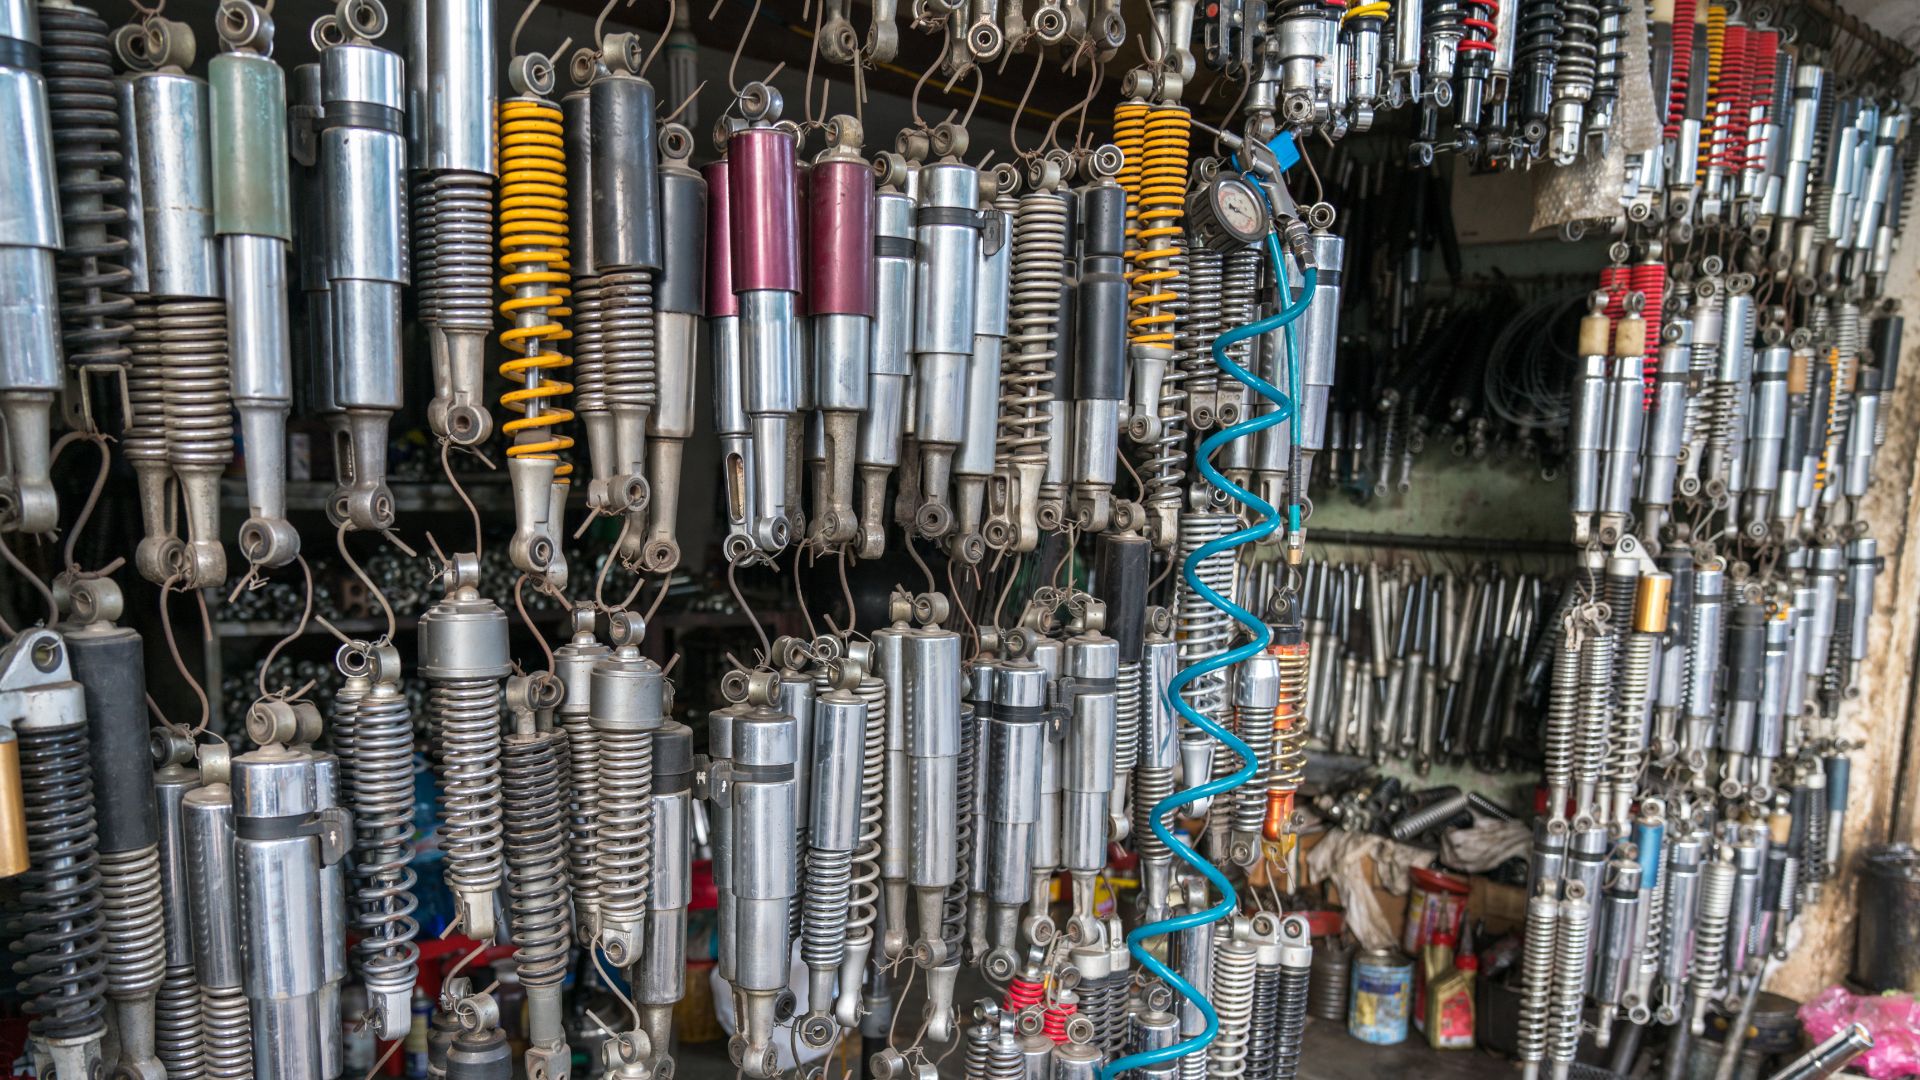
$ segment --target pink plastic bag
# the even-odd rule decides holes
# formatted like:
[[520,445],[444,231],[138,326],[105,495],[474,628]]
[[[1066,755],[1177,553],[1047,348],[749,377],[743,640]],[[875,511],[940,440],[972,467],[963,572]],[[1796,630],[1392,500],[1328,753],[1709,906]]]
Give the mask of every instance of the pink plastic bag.
[[1817,1044],[1855,1021],[1864,1024],[1874,1037],[1874,1047],[1849,1067],[1878,1080],[1887,1080],[1920,1074],[1920,1001],[1909,995],[1857,996],[1838,986],[1832,986],[1802,1006],[1798,1014],[1811,1041]]

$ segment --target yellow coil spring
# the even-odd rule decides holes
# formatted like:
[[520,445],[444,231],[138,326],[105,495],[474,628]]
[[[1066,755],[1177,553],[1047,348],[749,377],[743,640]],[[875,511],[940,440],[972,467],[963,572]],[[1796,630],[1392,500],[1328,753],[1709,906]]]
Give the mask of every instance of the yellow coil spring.
[[[502,315],[514,324],[500,334],[501,344],[518,355],[500,364],[500,375],[519,386],[500,395],[501,406],[520,415],[503,425],[503,432],[513,438],[507,456],[553,458],[574,445],[573,439],[555,429],[575,417],[557,401],[574,387],[551,374],[570,367],[572,358],[553,349],[550,344],[571,339],[571,331],[558,321],[572,313],[564,304],[570,295],[567,183],[561,110],[546,101],[516,98],[500,105],[500,287],[510,295],[499,304]],[[562,460],[555,474],[564,483],[573,466]]]
[[1825,490],[1831,454],[1834,449],[1835,421],[1838,398],[1842,388],[1839,367],[1839,353],[1837,347],[1830,347],[1827,360],[1828,366],[1829,392],[1827,402],[1827,413],[1824,421],[1822,447],[1815,469],[1813,487],[1818,492]]
[[1141,172],[1145,130],[1150,107],[1144,101],[1127,101],[1116,105],[1114,111],[1114,144],[1122,155],[1122,165],[1116,179],[1127,195],[1127,225],[1126,234],[1131,248],[1136,231],[1134,223],[1139,207]]
[[1707,74],[1708,92],[1705,110],[1705,119],[1701,126],[1696,180],[1705,182],[1708,163],[1712,156],[1714,119],[1720,96],[1720,78],[1724,55],[1725,30],[1728,19],[1727,7],[1716,4],[1707,8]]
[[1130,254],[1136,268],[1129,278],[1135,292],[1129,304],[1135,311],[1129,320],[1131,344],[1173,348],[1176,312],[1170,307],[1180,296],[1171,285],[1181,272],[1169,262],[1180,254],[1189,166],[1190,113],[1183,105],[1155,106],[1147,120],[1143,141],[1136,250]]
[[1349,7],[1344,13],[1341,19],[1342,25],[1351,20],[1358,18],[1376,17],[1384,19],[1390,15],[1391,5],[1387,0],[1377,0],[1377,2],[1368,3],[1353,7]]

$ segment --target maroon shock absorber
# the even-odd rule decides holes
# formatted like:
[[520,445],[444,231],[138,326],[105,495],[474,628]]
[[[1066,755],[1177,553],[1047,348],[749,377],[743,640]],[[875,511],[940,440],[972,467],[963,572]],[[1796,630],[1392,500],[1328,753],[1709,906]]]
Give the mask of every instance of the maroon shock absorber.
[[738,299],[734,291],[732,266],[730,162],[724,158],[707,165],[702,171],[708,186],[705,298],[710,345],[716,433],[719,439],[728,530],[723,552],[731,563],[751,557],[756,549],[748,524],[751,500],[752,460],[751,427],[747,411]]
[[871,328],[875,307],[874,248],[875,181],[872,167],[860,154],[862,131],[854,117],[837,116],[826,127],[829,144],[810,169],[805,266],[812,345],[813,398],[824,443],[824,461],[815,492],[814,538],[834,547],[854,540],[859,528],[853,489],[860,416],[868,407]]

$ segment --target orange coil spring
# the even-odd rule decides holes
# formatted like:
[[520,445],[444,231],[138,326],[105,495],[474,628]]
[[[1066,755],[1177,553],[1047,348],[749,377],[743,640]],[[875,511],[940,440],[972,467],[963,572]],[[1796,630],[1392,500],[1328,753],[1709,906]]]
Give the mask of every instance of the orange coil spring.
[[1821,452],[1816,464],[1813,487],[1816,492],[1823,491],[1826,485],[1830,454],[1834,448],[1835,422],[1840,386],[1838,359],[1839,355],[1837,347],[1830,347],[1827,359],[1829,389]]
[[1077,1001],[1070,999],[1071,992],[1063,990],[1063,997],[1045,1009],[1043,1015],[1043,1034],[1057,1045],[1068,1042],[1067,1027],[1068,1020],[1077,1013]]
[[1697,179],[1703,181],[1712,156],[1714,123],[1718,103],[1723,97],[1722,79],[1726,59],[1725,42],[1727,26],[1727,9],[1721,5],[1709,5],[1707,17],[1707,74],[1708,86],[1706,113],[1700,136]]
[[1267,775],[1267,804],[1262,836],[1275,842],[1292,832],[1295,798],[1305,773],[1305,705],[1310,664],[1310,645],[1304,639],[1297,642],[1272,645],[1268,651],[1276,659],[1278,667],[1278,697],[1272,720],[1274,732],[1272,762]]
[[1130,303],[1134,311],[1129,320],[1131,344],[1173,348],[1176,314],[1171,306],[1180,296],[1171,286],[1180,273],[1169,262],[1180,254],[1186,191],[1188,186],[1190,114],[1182,105],[1155,106],[1147,120],[1142,154],[1137,237],[1138,248],[1131,255],[1135,268],[1129,279],[1135,291]]
[[1136,230],[1134,222],[1139,208],[1141,173],[1146,125],[1151,108],[1143,101],[1127,101],[1114,106],[1114,144],[1122,155],[1122,165],[1116,179],[1127,195],[1127,242],[1132,245]]
[[1677,139],[1684,114],[1691,81],[1694,18],[1696,10],[1695,0],[1674,0],[1672,23],[1671,70],[1669,82],[1669,94],[1663,134],[1666,139]]
[[1045,982],[1029,978],[1024,974],[1015,977],[1009,985],[1003,999],[1004,1008],[1011,1013],[1016,1013],[1042,1002],[1045,996]]
[[[512,325],[499,336],[507,350],[520,354],[500,364],[500,375],[519,386],[500,395],[501,406],[519,415],[502,426],[512,439],[507,456],[557,459],[575,440],[555,429],[575,417],[557,401],[574,388],[555,374],[571,366],[572,360],[553,346],[573,336],[559,320],[572,314],[565,305],[570,293],[567,183],[561,110],[546,101],[520,98],[500,105],[500,287],[509,295],[498,307]],[[555,478],[568,477],[573,465],[562,460]]]

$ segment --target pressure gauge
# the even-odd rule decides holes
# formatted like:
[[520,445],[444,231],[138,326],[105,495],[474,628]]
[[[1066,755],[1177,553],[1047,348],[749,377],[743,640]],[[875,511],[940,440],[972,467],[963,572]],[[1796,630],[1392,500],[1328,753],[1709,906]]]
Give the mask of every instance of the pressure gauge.
[[1188,197],[1186,211],[1190,229],[1199,235],[1203,244],[1209,249],[1223,252],[1258,243],[1268,230],[1268,215],[1260,195],[1249,182],[1239,176],[1223,173],[1194,191]]

